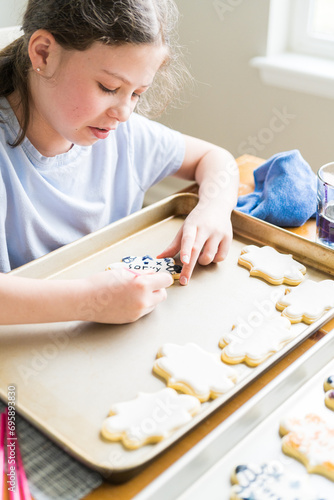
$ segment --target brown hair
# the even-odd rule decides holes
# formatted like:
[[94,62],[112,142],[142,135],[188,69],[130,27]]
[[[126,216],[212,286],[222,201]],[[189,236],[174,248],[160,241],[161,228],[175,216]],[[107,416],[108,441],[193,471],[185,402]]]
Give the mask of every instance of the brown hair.
[[189,76],[185,66],[176,40],[175,29],[178,17],[178,13],[174,0],[29,0],[24,16],[22,25],[23,35],[0,51],[0,96],[7,97],[16,90],[19,96],[22,113],[21,131],[12,146],[17,146],[23,142],[29,124],[30,114],[29,110],[30,98],[28,75],[32,68],[28,52],[28,46],[31,35],[40,28],[50,32],[61,47],[68,50],[87,50],[95,41],[108,45],[163,43],[169,48],[169,56],[158,72],[155,83],[143,97],[138,106],[138,111],[149,116],[156,116],[162,112],[170,101],[182,87],[184,82]]

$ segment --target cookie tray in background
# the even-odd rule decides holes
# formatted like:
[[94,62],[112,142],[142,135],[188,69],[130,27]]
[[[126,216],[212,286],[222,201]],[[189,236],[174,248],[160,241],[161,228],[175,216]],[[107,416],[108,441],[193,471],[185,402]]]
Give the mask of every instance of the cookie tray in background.
[[277,461],[281,463],[285,471],[298,476],[308,476],[310,486],[317,494],[319,499],[333,500],[334,496],[334,483],[325,477],[318,474],[308,474],[303,464],[297,460],[284,454],[281,449],[281,438],[279,434],[279,424],[282,417],[295,415],[299,417],[311,413],[315,413],[328,422],[334,422],[334,412],[325,406],[325,392],[322,385],[328,376],[334,374],[334,330],[323,338],[310,350],[305,353],[215,429],[139,494],[133,500],[202,500],[206,498],[213,500],[228,500],[231,486],[230,476],[236,465],[251,463],[261,464],[271,461]]
[[[247,322],[269,314],[279,315],[274,306],[278,288],[260,279],[248,276],[250,271],[236,264],[242,248],[249,243],[273,245],[279,251],[290,253],[307,267],[307,277],[317,281],[330,278],[334,268],[334,252],[255,218],[235,212],[232,217],[235,233],[230,252],[225,262],[204,267],[196,266],[189,286],[183,287],[177,282],[168,289],[168,299],[149,315],[132,324],[124,325],[107,325],[77,322],[0,327],[0,397],[6,401],[7,385],[17,385],[17,408],[20,413],[68,452],[112,481],[121,481],[129,478],[263,373],[334,316],[334,309],[311,325],[292,325],[297,337],[258,367],[250,368],[243,364],[235,365],[239,381],[231,391],[217,399],[203,404],[200,413],[188,424],[160,443],[128,451],[119,443],[107,442],[100,437],[101,426],[112,404],[134,398],[138,392],[155,392],[165,387],[165,382],[151,372],[158,349],[166,342],[181,344],[193,342],[212,352],[221,353],[218,343],[222,333],[241,321]],[[108,264],[119,261],[126,255],[157,255],[171,242],[187,215],[198,202],[194,194],[179,194],[161,201],[16,270],[12,274],[20,276],[53,279],[79,278],[104,270]]]

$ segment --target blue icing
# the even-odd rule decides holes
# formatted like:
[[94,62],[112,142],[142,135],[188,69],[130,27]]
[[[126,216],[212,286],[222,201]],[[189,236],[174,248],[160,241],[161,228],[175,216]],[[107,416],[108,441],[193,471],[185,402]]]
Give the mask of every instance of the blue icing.
[[145,255],[147,256],[143,256],[142,259],[143,260],[155,260],[149,255]]
[[235,469],[235,473],[238,474],[238,473],[246,470],[247,468],[247,466],[245,465],[238,465]]
[[136,258],[137,257],[126,256],[128,257],[124,257],[122,260],[122,262],[126,263],[130,263],[133,262]]

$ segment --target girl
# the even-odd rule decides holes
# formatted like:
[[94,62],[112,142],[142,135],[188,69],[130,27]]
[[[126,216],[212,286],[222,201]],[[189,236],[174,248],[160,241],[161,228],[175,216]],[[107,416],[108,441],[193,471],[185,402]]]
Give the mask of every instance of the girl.
[[[0,53],[0,236],[0,270],[6,272],[104,226],[141,208],[145,190],[168,174],[198,182],[200,200],[169,247],[159,257],[172,256],[179,252],[183,267],[180,284],[188,284],[196,261],[204,265],[225,259],[231,240],[230,212],[236,204],[238,175],[235,162],[227,151],[203,141],[176,132],[133,112],[136,106],[143,112],[152,111],[152,104],[159,96],[163,109],[175,89],[176,75],[180,74],[179,57],[173,46],[173,33],[177,12],[173,0],[29,0],[23,23],[23,35]],[[137,278],[123,270],[116,270],[93,276],[87,280],[75,280],[67,282],[50,282],[22,279],[4,275],[0,276],[1,323],[58,321],[84,319],[115,323],[132,321],[151,311],[158,303],[166,298],[166,287],[170,285],[170,276],[144,275]],[[103,305],[96,305],[96,297],[104,295]],[[79,312],[90,310],[89,319]]]

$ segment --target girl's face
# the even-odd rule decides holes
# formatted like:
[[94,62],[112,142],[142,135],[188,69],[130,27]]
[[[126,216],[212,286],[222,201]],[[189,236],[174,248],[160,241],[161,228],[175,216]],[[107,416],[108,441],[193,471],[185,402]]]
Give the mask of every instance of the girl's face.
[[116,47],[96,43],[85,51],[65,51],[58,46],[58,55],[48,58],[47,63],[39,73],[33,73],[31,78],[32,108],[32,119],[27,136],[39,151],[47,156],[53,156],[67,151],[73,143],[84,146],[90,145],[101,139],[107,138],[111,130],[115,130],[120,122],[126,121],[130,116],[142,94],[147,91],[153,80],[156,73],[166,57],[166,47],[151,45],[124,45]]

